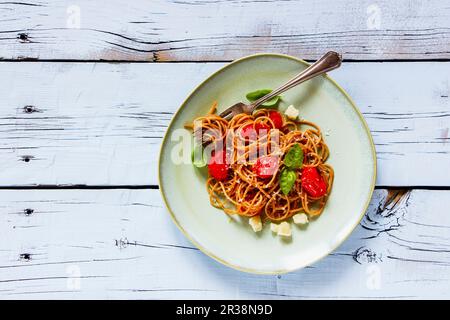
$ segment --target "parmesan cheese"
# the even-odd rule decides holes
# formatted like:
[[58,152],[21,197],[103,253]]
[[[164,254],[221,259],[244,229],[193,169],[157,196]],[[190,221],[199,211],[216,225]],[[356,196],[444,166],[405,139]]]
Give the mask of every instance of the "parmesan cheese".
[[308,217],[305,213],[298,213],[293,216],[293,220],[295,224],[301,225],[305,225],[309,222]]
[[278,231],[279,225],[275,223],[271,223],[270,226],[272,232],[277,233]]
[[284,113],[289,119],[294,120],[298,117],[299,113],[299,110],[297,109],[292,105],[290,105],[285,111]]
[[258,232],[262,230],[262,224],[261,220],[259,216],[254,216],[249,219],[249,223],[252,228],[254,232]]
[[291,228],[289,223],[285,221],[281,223],[280,222],[278,229],[278,236],[289,237],[291,236]]

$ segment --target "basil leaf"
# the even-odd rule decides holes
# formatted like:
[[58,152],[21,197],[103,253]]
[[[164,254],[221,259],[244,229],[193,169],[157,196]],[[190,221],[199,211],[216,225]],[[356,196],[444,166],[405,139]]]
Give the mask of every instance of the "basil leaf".
[[207,166],[205,165],[207,164],[205,159],[204,158],[202,145],[198,144],[194,144],[192,149],[191,158],[192,163],[195,167],[200,168]]
[[286,154],[284,159],[284,163],[287,167],[295,169],[300,168],[302,167],[304,155],[301,147],[299,144],[295,144],[290,148]]
[[262,90],[258,90],[248,93],[246,96],[246,98],[250,101],[254,101],[268,94],[273,91],[270,89],[260,89]]
[[[258,90],[248,93],[245,97],[251,102],[253,102],[268,94],[273,91],[270,89],[260,89],[262,90]],[[263,103],[262,106],[268,107],[272,107],[277,105],[281,97],[280,96],[276,96],[271,99]]]
[[284,195],[288,195],[294,185],[295,181],[297,177],[295,171],[289,168],[285,168],[281,171],[280,178],[280,186],[281,190]]

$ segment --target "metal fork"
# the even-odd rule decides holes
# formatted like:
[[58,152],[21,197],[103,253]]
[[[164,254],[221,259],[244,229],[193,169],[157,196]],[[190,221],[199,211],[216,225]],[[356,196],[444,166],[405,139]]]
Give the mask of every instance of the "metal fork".
[[257,107],[274,97],[312,78],[337,68],[341,65],[342,60],[341,55],[333,51],[329,51],[313,64],[283,85],[257,100],[250,104],[246,104],[239,102],[228,108],[219,115],[226,120],[231,120],[236,115],[241,113],[252,114]]

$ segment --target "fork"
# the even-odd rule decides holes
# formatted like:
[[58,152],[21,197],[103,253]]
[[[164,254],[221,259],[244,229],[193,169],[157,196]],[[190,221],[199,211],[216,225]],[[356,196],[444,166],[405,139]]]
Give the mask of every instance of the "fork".
[[312,78],[337,68],[341,65],[342,59],[341,55],[333,51],[329,51],[318,60],[286,83],[250,104],[246,104],[239,102],[228,108],[219,115],[226,120],[231,120],[236,115],[241,113],[252,114],[255,109],[265,102],[282,93]]

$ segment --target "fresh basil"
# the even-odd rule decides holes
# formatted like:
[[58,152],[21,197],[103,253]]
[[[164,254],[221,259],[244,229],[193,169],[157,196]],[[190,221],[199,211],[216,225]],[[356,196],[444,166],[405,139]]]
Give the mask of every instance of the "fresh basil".
[[289,168],[285,168],[281,171],[280,178],[280,186],[281,190],[284,195],[288,195],[294,185],[296,178],[297,178],[295,170]]
[[297,143],[290,148],[286,154],[284,158],[284,164],[288,167],[293,169],[297,169],[302,167],[304,155],[303,150],[299,144]]
[[[260,89],[262,90],[258,90],[248,93],[245,97],[251,102],[253,102],[268,94],[273,91],[270,89]],[[273,107],[277,105],[278,104],[281,97],[280,96],[276,96],[271,99],[263,103],[262,106],[267,107]]]
[[202,145],[200,144],[194,143],[193,147],[192,148],[191,159],[192,163],[195,167],[200,168],[205,167],[207,163],[204,157]]

